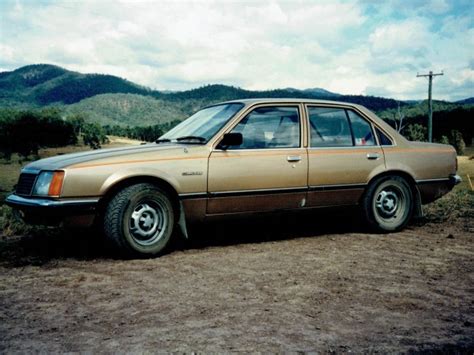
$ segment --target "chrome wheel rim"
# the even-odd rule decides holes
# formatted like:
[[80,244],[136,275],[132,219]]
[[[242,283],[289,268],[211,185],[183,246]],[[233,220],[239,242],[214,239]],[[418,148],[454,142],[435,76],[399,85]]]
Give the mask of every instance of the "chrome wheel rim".
[[395,224],[402,223],[404,218],[407,211],[407,207],[406,204],[407,198],[404,191],[396,186],[390,185],[382,188],[376,195],[374,201],[374,209],[377,217],[381,219],[385,222]]
[[393,191],[382,190],[378,195],[376,199],[376,206],[378,210],[381,215],[389,217],[394,215],[397,210],[399,203],[399,198],[397,194]]
[[138,244],[145,246],[147,246],[155,243],[162,238],[167,227],[166,208],[159,201],[142,201],[136,205],[131,214],[129,221],[129,231],[134,241]]

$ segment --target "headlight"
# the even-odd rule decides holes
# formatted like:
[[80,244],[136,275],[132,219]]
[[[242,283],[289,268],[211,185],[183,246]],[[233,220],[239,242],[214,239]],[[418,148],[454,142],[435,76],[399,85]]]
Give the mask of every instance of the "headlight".
[[41,172],[36,181],[33,191],[33,195],[40,196],[59,196],[61,192],[62,185],[64,176],[64,171],[45,171]]

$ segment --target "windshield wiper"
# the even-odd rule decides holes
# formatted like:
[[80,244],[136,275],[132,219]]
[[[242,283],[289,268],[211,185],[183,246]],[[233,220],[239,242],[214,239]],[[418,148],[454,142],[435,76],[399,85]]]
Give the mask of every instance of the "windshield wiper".
[[169,139],[164,138],[162,139],[158,139],[154,142],[157,143],[159,143],[157,144],[162,143],[171,142],[171,140]]
[[176,139],[177,142],[192,140],[196,140],[200,142],[198,143],[205,143],[207,141],[206,138],[198,136],[194,136],[190,135],[191,136],[185,136],[177,138]]

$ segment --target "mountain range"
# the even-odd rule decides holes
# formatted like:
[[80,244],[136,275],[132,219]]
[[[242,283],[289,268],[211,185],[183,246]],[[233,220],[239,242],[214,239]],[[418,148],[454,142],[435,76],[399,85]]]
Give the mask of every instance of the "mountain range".
[[[343,101],[361,104],[377,112],[395,108],[399,105],[412,105],[416,102],[401,102],[388,98],[358,95],[343,95],[319,88],[301,89],[289,88],[260,91],[253,91],[231,86],[217,84],[209,85],[190,90],[174,92],[154,90],[115,76],[100,74],[84,74],[68,70],[54,65],[44,64],[36,64],[22,67],[12,71],[0,73],[0,108],[13,108],[30,109],[48,107],[59,107],[67,113],[80,113],[89,121],[97,122],[103,125],[140,126],[162,123],[185,118],[195,111],[204,106],[222,101],[249,98],[305,98]],[[474,104],[474,97],[463,100],[459,104]]]

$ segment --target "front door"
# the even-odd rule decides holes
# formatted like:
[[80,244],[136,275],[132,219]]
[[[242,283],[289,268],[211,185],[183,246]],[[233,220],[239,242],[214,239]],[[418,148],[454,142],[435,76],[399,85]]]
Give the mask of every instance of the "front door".
[[358,113],[351,109],[330,106],[324,107],[307,105],[307,111],[310,135],[308,152],[309,166],[309,178],[308,207],[348,205],[357,204],[364,191],[371,176],[383,171],[385,167],[383,151],[377,143],[372,124]]
[[299,105],[263,105],[255,108],[238,122],[230,131],[243,134],[243,144],[239,146],[232,146],[225,150],[213,149],[209,159],[208,186],[209,197],[207,209],[207,214],[214,214],[294,209],[304,205],[307,192],[307,175],[308,171],[307,150],[303,147],[301,114]]

